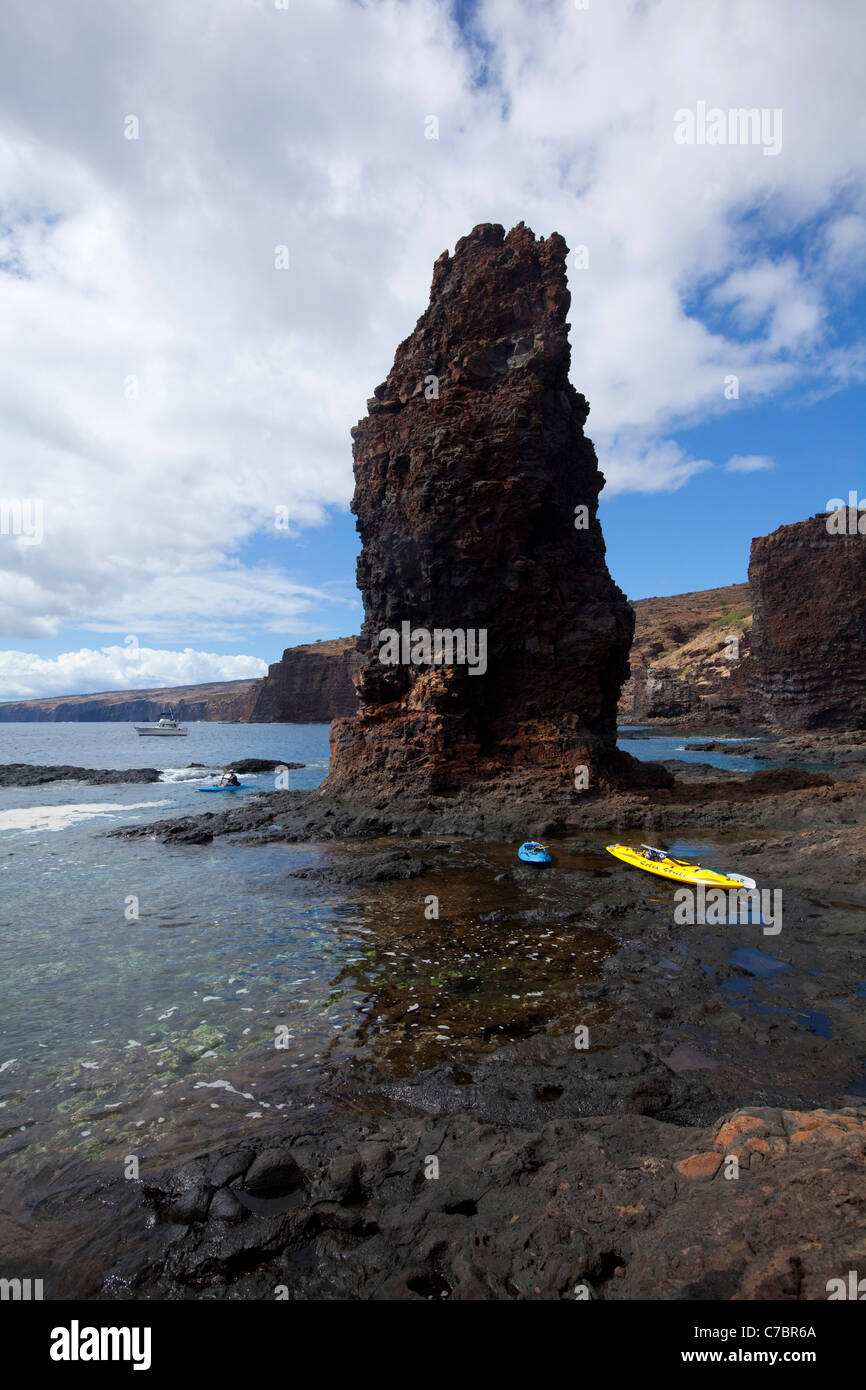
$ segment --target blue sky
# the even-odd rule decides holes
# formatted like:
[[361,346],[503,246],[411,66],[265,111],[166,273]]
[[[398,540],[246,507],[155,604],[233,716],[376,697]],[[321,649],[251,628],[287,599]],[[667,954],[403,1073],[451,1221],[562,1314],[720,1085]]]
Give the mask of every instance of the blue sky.
[[[287,645],[358,631],[350,430],[425,306],[434,259],[480,220],[561,232],[571,247],[573,381],[592,405],[587,427],[608,482],[600,507],[611,573],[631,599],[744,581],[751,538],[823,509],[830,497],[866,492],[862,445],[866,255],[866,122],[858,60],[866,33],[866,12],[845,0],[795,10],[783,0],[712,0],[686,10],[678,0],[576,6],[569,0],[370,0],[327,0],[277,13],[266,0],[156,1],[142,9],[85,4],[72,16],[41,0],[9,0],[0,76],[0,499],[41,498],[45,521],[41,543],[0,533],[0,699],[258,675]],[[675,137],[677,113],[702,107],[779,112],[779,146],[684,144]],[[273,525],[281,506],[293,517],[289,534]],[[740,381],[737,400],[723,391],[731,373]]]
[[603,493],[600,511],[610,572],[631,599],[711,588],[746,581],[751,539],[823,510],[832,498],[847,499],[850,489],[866,502],[866,469],[863,462],[863,425],[866,409],[862,385],[807,404],[794,398],[750,408],[742,399],[726,414],[674,436],[690,453],[718,461],[753,454],[774,459],[773,470],[733,474],[717,468],[698,474],[681,491],[650,494],[621,493],[606,501]]

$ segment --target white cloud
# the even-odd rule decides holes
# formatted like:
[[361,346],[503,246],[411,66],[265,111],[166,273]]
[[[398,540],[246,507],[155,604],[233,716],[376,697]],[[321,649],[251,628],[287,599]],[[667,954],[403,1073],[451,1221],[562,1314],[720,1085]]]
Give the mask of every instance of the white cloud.
[[33,699],[54,694],[59,690],[66,694],[179,686],[263,676],[267,670],[266,663],[252,656],[217,654],[188,648],[180,652],[140,647],[131,642],[127,645],[110,646],[64,653],[53,659],[16,651],[0,651],[0,700]]
[[604,470],[608,481],[602,495],[603,499],[624,491],[660,492],[678,490],[694,476],[713,466],[709,460],[692,459],[673,441],[647,441],[641,437],[631,438],[626,434],[611,440],[605,454]]
[[866,218],[858,214],[845,213],[827,225],[825,233],[825,263],[828,271],[845,276],[854,272],[858,277],[862,275],[866,266]]
[[[866,373],[861,346],[832,340],[833,297],[854,292],[863,277],[865,120],[857,55],[866,36],[866,10],[848,5],[790,7],[786,0],[600,5],[483,0],[476,13],[488,80],[441,2],[328,0],[278,11],[269,0],[150,0],[147,5],[57,7],[44,0],[6,0],[0,71],[0,417],[1,494],[45,499],[45,542],[26,548],[0,537],[1,635],[42,637],[69,625],[195,643],[299,626],[322,594],[345,603],[346,590],[309,587],[239,558],[285,504],[299,527],[318,528],[352,493],[349,429],[426,303],[433,259],[479,221],[520,222],[589,247],[589,269],[571,269],[573,379],[593,405],[589,425],[611,491],[681,488],[707,461],[687,459],[669,434],[728,410],[724,378],[736,373],[743,405],[793,385],[818,395]],[[701,99],[724,108],[755,105],[784,109],[783,152],[768,160],[757,147],[684,147],[673,142],[674,112]],[[791,250],[798,230],[824,222],[810,253]],[[290,269],[274,269],[274,246],[289,246]],[[139,117],[140,139],[123,139],[126,115]],[[427,115],[439,117],[439,140],[424,139]]]
[[791,256],[776,262],[763,260],[747,268],[734,271],[712,292],[715,303],[730,307],[734,318],[741,330],[752,333],[764,325],[769,350],[796,349],[803,344],[819,342],[823,327],[823,310],[820,291],[816,285],[803,279],[798,263]]
[[166,640],[240,642],[251,627],[280,636],[290,630],[298,634],[314,630],[305,615],[312,606],[331,605],[340,609],[342,626],[360,624],[361,605],[356,591],[336,584],[328,588],[292,583],[277,567],[226,565],[220,569],[172,576],[158,573],[145,588],[133,587],[130,592],[102,602],[93,613],[90,625],[94,631],[133,633]]
[[725,465],[726,471],[738,473],[747,473],[770,470],[776,466],[773,459],[767,456],[759,455],[733,455]]

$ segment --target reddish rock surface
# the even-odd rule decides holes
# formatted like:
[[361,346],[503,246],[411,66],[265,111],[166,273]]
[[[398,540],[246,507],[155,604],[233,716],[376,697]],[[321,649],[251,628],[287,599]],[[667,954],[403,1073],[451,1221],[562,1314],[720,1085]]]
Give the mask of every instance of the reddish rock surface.
[[[592,443],[582,431],[590,407],[570,383],[565,240],[557,234],[539,239],[521,223],[507,235],[500,225],[480,225],[435,263],[429,308],[399,348],[390,374],[368,403],[368,416],[353,430],[356,488],[353,505],[363,546],[357,569],[366,614],[359,643],[361,712],[332,726],[332,762],[326,789],[364,798],[445,790],[528,766],[553,788],[574,797],[574,767],[587,765],[592,786],[629,768],[630,760],[615,752],[616,702],[627,671],[634,614],[607,571],[596,502],[603,482]],[[473,675],[467,665],[384,665],[379,659],[381,631],[413,628],[487,630],[487,673]],[[587,507],[587,529],[574,526],[578,506]]]
[[825,727],[860,728],[866,725],[866,536],[829,534],[824,513],[804,521],[788,525],[752,542],[749,576],[753,615],[752,674],[755,696],[767,722],[789,730]]
[[329,640],[285,649],[281,660],[270,665],[267,677],[257,683],[250,718],[250,722],[327,722],[339,716],[353,714],[359,705],[352,680],[360,663],[360,657],[356,650],[356,637]]

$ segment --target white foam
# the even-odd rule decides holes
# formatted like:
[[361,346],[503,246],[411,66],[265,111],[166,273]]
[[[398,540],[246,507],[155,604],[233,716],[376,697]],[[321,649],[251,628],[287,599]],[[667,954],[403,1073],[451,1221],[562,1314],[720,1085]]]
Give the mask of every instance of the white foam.
[[173,768],[163,769],[158,780],[163,783],[176,783],[209,781],[214,775],[214,768]]
[[26,833],[36,833],[42,831],[61,831],[87,819],[110,815],[124,815],[131,811],[173,805],[169,799],[130,804],[110,803],[86,803],[56,806],[29,807],[0,812],[0,831],[14,831]]
[[195,1083],[194,1089],[222,1089],[252,1101],[256,1098],[251,1094],[238,1091],[228,1080],[216,1080],[211,1082],[206,1082],[200,1081]]

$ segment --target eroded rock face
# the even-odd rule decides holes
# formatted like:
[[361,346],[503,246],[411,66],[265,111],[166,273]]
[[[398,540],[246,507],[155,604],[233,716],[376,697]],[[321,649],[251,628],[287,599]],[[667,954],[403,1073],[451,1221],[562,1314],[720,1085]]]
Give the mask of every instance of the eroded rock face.
[[281,660],[270,665],[267,677],[256,683],[255,697],[249,717],[250,722],[326,722],[338,716],[352,714],[358,706],[353,681],[359,662],[355,638],[340,638],[285,649]]
[[736,728],[756,722],[750,676],[751,615],[749,589],[746,583],[709,590],[637,600],[633,605],[635,612],[635,634],[630,656],[631,674],[621,693],[619,711],[621,724],[640,724],[649,720]]
[[[558,233],[539,240],[522,223],[506,236],[501,225],[480,225],[435,263],[430,306],[398,349],[392,371],[368,402],[368,416],[353,430],[356,488],[353,505],[363,545],[357,572],[366,614],[360,639],[359,714],[332,726],[332,758],[327,790],[362,796],[450,789],[516,768],[534,768],[564,795],[574,795],[574,767],[587,765],[592,786],[625,766],[615,753],[616,704],[627,670],[634,614],[608,573],[596,505],[603,481],[592,444],[582,430],[590,407],[569,382],[567,247]],[[409,631],[486,633],[486,661],[464,662],[380,661],[384,631],[401,632],[406,622]]]
[[791,730],[830,727],[854,729],[866,726],[866,536],[829,533],[824,513],[804,521],[788,525],[753,541],[749,573],[753,617],[752,672],[756,701],[768,723]]

